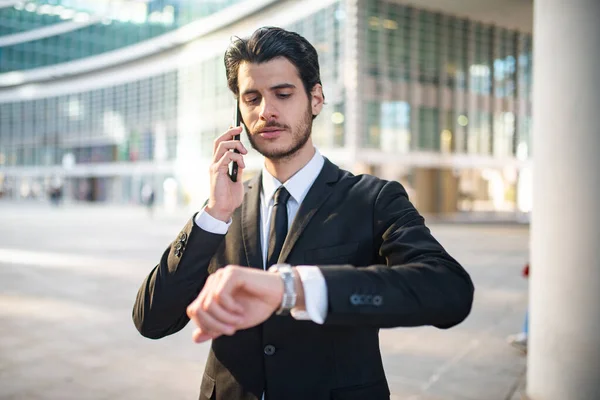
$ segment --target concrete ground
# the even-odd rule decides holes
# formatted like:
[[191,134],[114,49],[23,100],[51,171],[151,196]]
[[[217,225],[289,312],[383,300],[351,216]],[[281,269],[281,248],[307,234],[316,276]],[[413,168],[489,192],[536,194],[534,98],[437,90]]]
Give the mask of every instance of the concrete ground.
[[[195,345],[191,340],[191,324],[176,335],[155,341],[141,337],[132,324],[131,309],[139,285],[191,214],[184,212],[169,214],[158,212],[151,219],[143,208],[70,205],[57,208],[41,203],[0,203],[0,399],[96,399],[196,399],[209,344]],[[525,368],[525,358],[505,343],[505,336],[520,330],[527,301],[527,282],[519,273],[528,258],[528,228],[516,225],[494,225],[436,224],[430,227],[438,239],[471,274],[476,286],[475,303],[470,317],[457,327],[444,331],[429,327],[382,330],[380,335],[385,368],[393,399],[429,400],[516,400]]]

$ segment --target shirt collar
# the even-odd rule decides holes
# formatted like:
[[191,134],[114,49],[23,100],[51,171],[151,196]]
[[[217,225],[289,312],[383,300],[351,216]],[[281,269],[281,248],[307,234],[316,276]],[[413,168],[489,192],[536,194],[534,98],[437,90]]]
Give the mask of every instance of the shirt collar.
[[[315,153],[312,159],[302,168],[287,181],[283,184],[290,194],[293,199],[300,205],[307,193],[319,174],[324,164],[324,158],[315,147]],[[267,171],[266,167],[262,167],[262,192],[266,204],[269,204],[276,191],[282,184]]]

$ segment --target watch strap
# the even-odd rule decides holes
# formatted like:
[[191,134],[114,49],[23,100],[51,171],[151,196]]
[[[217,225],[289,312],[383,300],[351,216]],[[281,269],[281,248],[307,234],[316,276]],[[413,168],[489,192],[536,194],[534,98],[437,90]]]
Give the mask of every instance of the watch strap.
[[277,315],[289,315],[290,311],[296,306],[297,296],[295,286],[294,274],[291,265],[287,264],[276,264],[269,268],[269,272],[277,272],[280,276],[284,285],[284,291],[280,308],[276,312]]

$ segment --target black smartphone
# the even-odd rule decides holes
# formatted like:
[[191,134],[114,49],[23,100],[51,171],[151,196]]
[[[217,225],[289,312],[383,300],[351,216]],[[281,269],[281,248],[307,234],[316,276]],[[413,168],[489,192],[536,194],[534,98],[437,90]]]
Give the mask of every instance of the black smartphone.
[[[241,115],[239,108],[239,100],[236,100],[236,102],[233,120],[233,127],[237,127],[240,126],[242,120]],[[229,170],[229,174],[230,178],[233,182],[237,182],[238,172],[238,165],[235,161],[231,163]],[[240,139],[240,134],[235,135],[233,139],[239,141]],[[239,154],[239,152],[236,148],[232,151]]]

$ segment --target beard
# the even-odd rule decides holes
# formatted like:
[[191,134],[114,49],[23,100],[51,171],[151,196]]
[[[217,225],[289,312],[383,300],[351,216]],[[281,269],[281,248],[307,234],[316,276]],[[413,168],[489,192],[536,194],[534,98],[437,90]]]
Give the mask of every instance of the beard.
[[[295,154],[306,144],[311,135],[312,129],[312,122],[313,116],[310,104],[303,119],[292,129],[287,125],[279,124],[276,122],[269,122],[256,128],[255,130],[248,135],[249,142],[253,148],[266,158],[273,160],[280,160],[292,157]],[[263,129],[268,128],[269,127],[276,127],[291,133],[292,139],[292,143],[285,148],[268,149],[267,146],[260,146],[256,141],[255,136]],[[250,132],[247,127],[245,131]]]

